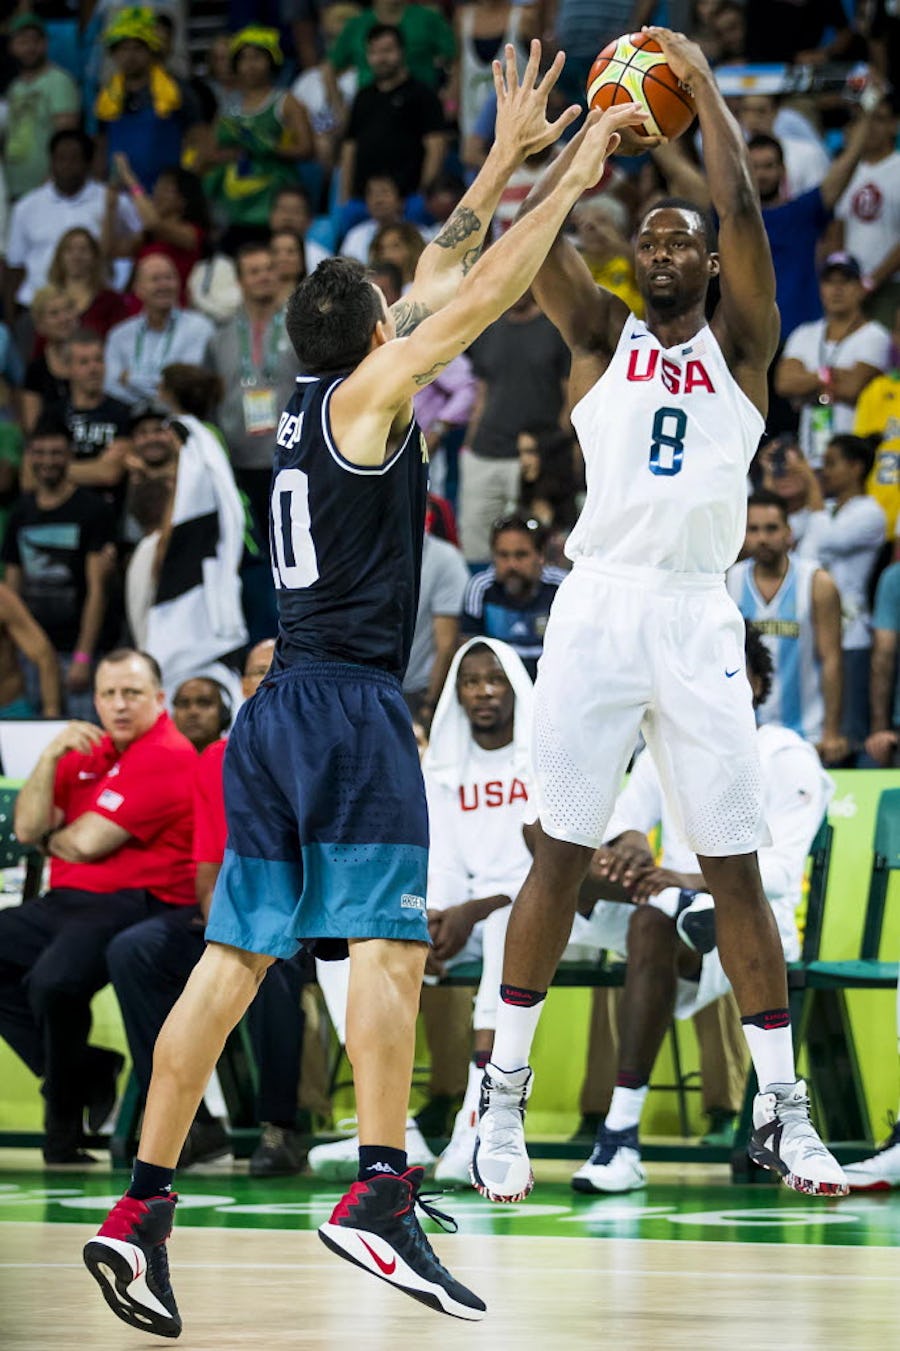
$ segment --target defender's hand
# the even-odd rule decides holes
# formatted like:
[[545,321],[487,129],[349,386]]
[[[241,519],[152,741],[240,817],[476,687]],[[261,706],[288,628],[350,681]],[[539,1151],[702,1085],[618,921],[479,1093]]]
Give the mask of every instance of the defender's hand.
[[639,103],[626,103],[611,107],[603,111],[595,110],[589,113],[581,133],[582,138],[568,171],[567,177],[573,176],[580,180],[582,190],[587,190],[599,181],[606,159],[617,150],[621,141],[620,128],[641,126],[650,114]]
[[700,46],[682,34],[662,26],[646,26],[641,30],[654,39],[660,46],[673,73],[680,82],[690,90],[696,81],[713,76],[707,57]]
[[529,59],[520,82],[517,71],[515,47],[511,44],[505,46],[504,65],[497,59],[492,62],[492,71],[497,100],[497,114],[495,128],[495,142],[519,162],[554,143],[581,113],[578,105],[571,105],[553,123],[547,119],[547,101],[564,65],[564,54],[559,52],[542,80],[538,80],[542,44],[535,38],[531,43]]

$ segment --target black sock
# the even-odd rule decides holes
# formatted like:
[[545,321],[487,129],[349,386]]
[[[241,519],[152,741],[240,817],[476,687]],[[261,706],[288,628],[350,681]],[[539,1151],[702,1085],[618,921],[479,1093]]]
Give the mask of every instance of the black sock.
[[407,1168],[407,1153],[403,1150],[382,1146],[369,1145],[371,1146],[359,1146],[359,1159],[358,1180],[369,1181],[378,1175],[391,1174],[401,1175]]
[[153,1197],[167,1195],[171,1192],[174,1170],[146,1163],[135,1157],[130,1185],[126,1194],[138,1200],[147,1200]]
[[529,1008],[534,1007],[546,999],[547,991],[538,991],[503,983],[500,987],[500,997],[502,1002],[523,1008]]
[[615,1081],[615,1086],[623,1087],[627,1089],[636,1090],[645,1086],[648,1082],[648,1078],[635,1072],[624,1070],[620,1070],[617,1074]]
[[779,1009],[766,1010],[753,1015],[740,1017],[743,1026],[753,1026],[768,1031],[782,1029],[791,1026],[790,1012],[788,1008],[777,1008]]

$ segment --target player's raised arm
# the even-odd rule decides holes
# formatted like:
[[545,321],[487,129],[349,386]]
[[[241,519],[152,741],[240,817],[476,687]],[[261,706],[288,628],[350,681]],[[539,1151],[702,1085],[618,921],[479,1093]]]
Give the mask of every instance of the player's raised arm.
[[392,307],[398,337],[408,335],[421,321],[451,302],[462,281],[477,261],[501,195],[512,173],[529,157],[556,141],[578,116],[578,105],[569,106],[553,123],[547,120],[547,101],[564,65],[564,53],[559,53],[544,76],[540,78],[541,43],[533,39],[528,62],[520,81],[517,72],[515,47],[507,43],[503,65],[495,59],[492,66],[497,102],[495,141],[474,182],[437,235],[421,255],[410,291]]
[[719,219],[721,313],[726,337],[738,356],[767,366],[777,348],[779,321],[775,301],[775,274],[743,134],[724,101],[706,57],[697,44],[668,29],[654,26],[645,29],[660,45],[673,72],[693,93],[702,133],[704,162],[713,206]]
[[[628,312],[623,303],[597,286],[581,254],[559,231],[532,284],[532,291],[540,308],[559,331],[574,355],[612,349],[609,335],[611,311],[620,311],[622,321]],[[521,220],[535,210],[556,192],[577,152],[582,128],[539,180],[519,210],[516,220]]]
[[354,370],[334,396],[333,419],[342,407],[366,408],[372,417],[391,418],[514,302],[530,284],[567,215],[582,192],[599,178],[606,158],[618,146],[618,126],[641,124],[647,113],[637,104],[624,104],[589,117],[572,153],[567,155],[565,172],[556,178],[554,191],[489,250],[463,281],[454,300],[439,313],[425,320],[410,337],[398,342],[384,341]]

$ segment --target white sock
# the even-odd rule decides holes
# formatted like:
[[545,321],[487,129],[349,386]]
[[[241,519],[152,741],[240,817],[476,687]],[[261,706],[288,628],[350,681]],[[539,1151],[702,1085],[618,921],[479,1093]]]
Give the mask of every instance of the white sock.
[[604,1124],[610,1130],[617,1132],[638,1126],[649,1087],[648,1083],[639,1088],[630,1088],[618,1085],[614,1087],[611,1103]]
[[469,1063],[467,1084],[461,1110],[461,1119],[469,1126],[474,1126],[477,1121],[481,1086],[484,1070],[472,1061]]
[[744,1023],[743,1028],[752,1058],[760,1092],[766,1092],[771,1084],[788,1085],[795,1083],[797,1078],[795,1067],[791,1027],[764,1029],[752,1024]]
[[497,1068],[510,1072],[520,1069],[528,1065],[530,1051],[539,1020],[546,1001],[542,999],[536,1004],[525,1007],[505,1002],[502,995],[497,1007],[497,1023],[491,1061]]

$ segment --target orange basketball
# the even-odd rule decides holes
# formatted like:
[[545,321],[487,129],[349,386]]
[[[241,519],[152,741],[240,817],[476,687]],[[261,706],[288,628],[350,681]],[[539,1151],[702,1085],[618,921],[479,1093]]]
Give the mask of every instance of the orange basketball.
[[642,128],[635,128],[638,135],[660,135],[672,140],[681,135],[690,125],[696,115],[694,101],[688,89],[681,84],[670,68],[658,43],[650,35],[635,33],[610,42],[597,56],[590,71],[587,84],[587,99],[589,108],[602,110],[614,105],[629,102],[640,102],[651,115]]

